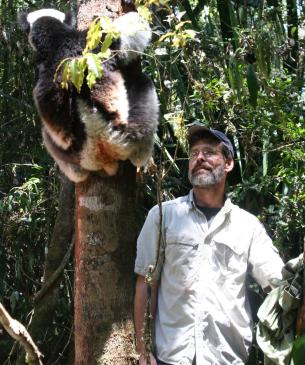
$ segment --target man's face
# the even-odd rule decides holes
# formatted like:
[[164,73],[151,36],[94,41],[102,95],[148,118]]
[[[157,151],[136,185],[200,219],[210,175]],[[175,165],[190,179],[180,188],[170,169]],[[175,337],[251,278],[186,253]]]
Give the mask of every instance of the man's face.
[[[199,140],[193,144],[190,150],[189,161],[189,169],[188,174],[189,180],[193,186],[193,187],[202,188],[214,186],[225,181],[226,175],[233,167],[233,160],[226,160],[222,152],[221,142],[207,138]],[[228,168],[228,161],[232,164],[231,168]]]

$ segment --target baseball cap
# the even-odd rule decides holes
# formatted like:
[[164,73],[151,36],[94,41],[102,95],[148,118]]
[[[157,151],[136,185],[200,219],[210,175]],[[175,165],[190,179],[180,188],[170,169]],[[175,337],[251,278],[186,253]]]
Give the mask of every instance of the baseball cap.
[[198,122],[194,122],[188,125],[187,124],[188,129],[187,133],[187,137],[190,147],[192,144],[195,136],[198,135],[205,134],[209,134],[215,138],[220,141],[225,145],[232,156],[233,158],[234,156],[234,149],[232,144],[228,137],[222,132],[218,130],[210,128]]

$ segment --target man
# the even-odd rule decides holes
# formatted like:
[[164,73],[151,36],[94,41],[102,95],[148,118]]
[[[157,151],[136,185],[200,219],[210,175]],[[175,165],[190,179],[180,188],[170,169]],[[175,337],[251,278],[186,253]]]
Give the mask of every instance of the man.
[[[281,271],[283,263],[266,232],[256,217],[234,205],[225,195],[226,176],[234,167],[234,152],[232,144],[224,133],[196,123],[188,129],[188,139],[190,148],[189,161],[189,179],[193,188],[187,196],[163,203],[161,220],[158,206],[153,207],[148,215],[139,237],[135,270],[138,275],[135,298],[135,322],[137,342],[137,349],[140,354],[139,365],[147,365],[143,336],[144,318],[147,300],[147,286],[145,276],[150,265],[156,265],[158,251],[159,261],[163,264],[155,270],[162,273],[154,280],[158,284],[154,334],[155,356],[150,354],[151,364],[191,365],[220,364],[245,364],[252,341],[252,324],[249,303],[246,294],[246,277],[249,272],[264,290],[270,289],[273,279],[281,279]],[[159,225],[162,221],[161,240]]]

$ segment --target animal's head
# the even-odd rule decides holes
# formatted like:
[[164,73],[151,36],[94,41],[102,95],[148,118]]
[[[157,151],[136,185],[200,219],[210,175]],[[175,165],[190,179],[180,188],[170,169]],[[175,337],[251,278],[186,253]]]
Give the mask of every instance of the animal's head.
[[29,13],[20,13],[18,16],[18,22],[20,27],[28,36],[29,42],[34,50],[41,55],[48,54],[58,48],[62,41],[73,32],[72,23],[72,17],[70,13],[66,14],[63,13],[54,9],[42,9]]

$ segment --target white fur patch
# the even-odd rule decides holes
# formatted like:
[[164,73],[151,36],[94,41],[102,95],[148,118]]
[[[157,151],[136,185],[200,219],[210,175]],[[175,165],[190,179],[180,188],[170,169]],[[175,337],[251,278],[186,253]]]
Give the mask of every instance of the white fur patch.
[[121,58],[126,59],[126,62],[129,62],[140,55],[137,53],[143,53],[145,49],[148,45],[151,39],[152,34],[151,30],[147,21],[140,16],[137,12],[130,12],[115,19],[114,23],[116,27],[121,33],[120,40],[121,38],[121,43],[120,50],[119,54]]
[[98,160],[97,155],[103,152],[98,150],[98,145],[106,142],[110,149],[116,153],[116,160],[125,160],[129,157],[131,150],[129,145],[122,134],[112,129],[111,124],[104,120],[99,112],[94,112],[88,107],[86,103],[79,98],[77,101],[81,119],[85,127],[87,138],[86,143],[85,143],[81,152],[81,160],[80,162],[81,166],[87,170],[96,171],[103,169],[110,175],[114,175],[116,173],[118,166],[117,161],[110,161],[109,164],[106,158],[103,162],[102,157]]
[[114,91],[116,91],[112,97],[112,102],[114,105],[114,109],[118,110],[120,112],[120,116],[122,121],[121,124],[127,124],[128,122],[129,110],[129,105],[127,91],[126,89],[124,80],[120,73],[118,73],[120,77],[119,76],[118,81],[116,87]]
[[65,19],[65,15],[64,13],[54,9],[39,9],[41,10],[34,11],[28,14],[27,16],[27,20],[30,24],[31,27],[36,20],[42,17],[49,16],[47,17],[52,17],[57,19],[63,23]]

